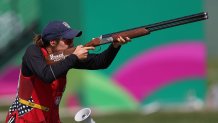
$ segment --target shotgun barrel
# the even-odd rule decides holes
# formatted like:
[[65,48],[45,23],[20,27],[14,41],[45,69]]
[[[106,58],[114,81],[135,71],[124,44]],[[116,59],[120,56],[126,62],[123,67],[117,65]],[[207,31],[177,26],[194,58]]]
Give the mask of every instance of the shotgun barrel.
[[203,20],[208,19],[208,13],[206,12],[201,13],[192,15],[179,18],[166,21],[165,21],[158,23],[153,24],[145,26],[143,27],[149,30],[151,32],[163,29],[172,27],[181,25],[190,23],[199,21]]
[[144,28],[148,30],[150,31],[148,32],[151,32],[163,29],[172,27],[181,25],[190,23],[199,21],[208,19],[208,13],[206,12],[202,12],[200,13],[191,15],[178,18],[169,20],[156,23],[144,26],[137,27],[135,28],[129,29],[122,31],[106,34],[102,35],[102,38],[110,37],[111,35],[127,31],[136,29],[140,28]]

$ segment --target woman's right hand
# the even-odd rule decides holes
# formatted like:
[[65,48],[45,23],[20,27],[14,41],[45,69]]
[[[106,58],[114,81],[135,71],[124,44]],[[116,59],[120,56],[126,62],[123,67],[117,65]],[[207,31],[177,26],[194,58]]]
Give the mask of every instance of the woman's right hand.
[[79,45],[79,47],[78,45],[73,53],[74,54],[78,57],[78,59],[82,60],[87,58],[88,54],[89,49],[90,50],[94,50],[96,48],[94,47],[83,47],[83,45]]

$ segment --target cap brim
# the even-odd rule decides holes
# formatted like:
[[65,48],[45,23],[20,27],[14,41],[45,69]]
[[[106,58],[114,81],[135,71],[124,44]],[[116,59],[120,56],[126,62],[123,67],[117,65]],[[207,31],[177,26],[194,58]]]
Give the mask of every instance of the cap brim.
[[82,35],[82,31],[70,29],[66,31],[62,34],[62,38],[67,39],[73,39],[74,37],[78,37]]

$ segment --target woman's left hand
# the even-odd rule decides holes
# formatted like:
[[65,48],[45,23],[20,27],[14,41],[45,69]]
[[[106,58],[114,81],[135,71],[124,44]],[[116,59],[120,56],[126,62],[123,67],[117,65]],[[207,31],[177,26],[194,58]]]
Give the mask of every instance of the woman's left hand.
[[132,40],[128,37],[122,38],[124,37],[119,36],[117,39],[117,41],[113,42],[113,44],[114,48],[118,48],[118,47],[131,41]]

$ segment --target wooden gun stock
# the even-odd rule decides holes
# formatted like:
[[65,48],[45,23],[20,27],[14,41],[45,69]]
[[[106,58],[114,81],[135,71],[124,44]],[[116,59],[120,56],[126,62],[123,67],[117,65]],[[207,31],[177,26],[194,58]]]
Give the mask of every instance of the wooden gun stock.
[[[119,36],[132,38],[131,39],[143,36],[155,31],[163,29],[181,25],[199,21],[208,19],[208,14],[207,12],[203,12],[201,13],[195,14],[178,18],[170,20],[160,22],[148,25],[135,28],[117,32],[112,33],[108,34],[102,35],[99,37],[95,38],[83,46],[92,46],[94,47],[105,44],[115,42]],[[58,52],[51,54],[47,57],[46,58],[47,63],[50,64],[57,62],[64,59],[69,55],[73,53],[75,49],[76,48],[72,47],[67,49],[62,52]]]

